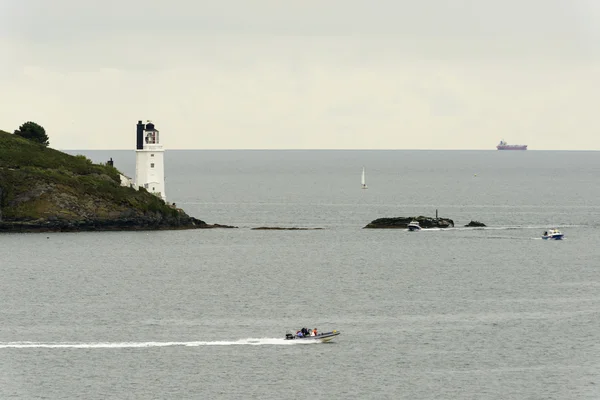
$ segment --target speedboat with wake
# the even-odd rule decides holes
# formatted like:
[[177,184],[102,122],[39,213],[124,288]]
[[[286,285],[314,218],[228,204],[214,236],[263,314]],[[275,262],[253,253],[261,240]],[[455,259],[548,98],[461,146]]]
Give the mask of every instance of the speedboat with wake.
[[414,220],[410,222],[407,227],[409,231],[420,231],[422,228],[420,226],[419,222],[415,220]]
[[542,238],[542,239],[547,240],[562,240],[564,236],[564,234],[557,229],[553,228],[548,230],[543,233]]
[[304,334],[300,331],[295,334],[291,333],[286,333],[285,341],[286,340],[308,341],[327,342],[333,340],[336,336],[340,335],[340,331],[334,330],[330,332],[320,333],[315,334],[317,335]]

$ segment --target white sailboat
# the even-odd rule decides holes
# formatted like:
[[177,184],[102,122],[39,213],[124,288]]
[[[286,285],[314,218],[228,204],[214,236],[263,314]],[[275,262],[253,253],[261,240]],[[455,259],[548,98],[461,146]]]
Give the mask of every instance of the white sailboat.
[[361,179],[361,185],[362,189],[367,189],[365,173],[365,167],[363,167]]

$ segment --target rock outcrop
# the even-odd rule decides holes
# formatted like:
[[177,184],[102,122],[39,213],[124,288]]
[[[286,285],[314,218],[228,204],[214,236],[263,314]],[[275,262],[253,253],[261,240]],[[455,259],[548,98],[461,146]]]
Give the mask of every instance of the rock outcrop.
[[0,232],[68,232],[91,231],[120,231],[143,230],[167,230],[190,229],[233,228],[235,226],[230,226],[215,224],[208,224],[201,220],[188,216],[184,213],[177,216],[165,217],[159,214],[150,214],[127,218],[101,219],[83,219],[79,220],[73,219],[69,220],[54,218],[56,217],[42,218],[31,221],[6,221],[0,222]]
[[467,227],[485,227],[487,226],[483,223],[478,221],[470,221],[469,223],[464,226]]
[[375,219],[363,228],[378,229],[407,229],[408,225],[411,221],[418,221],[421,227],[425,229],[430,228],[447,228],[454,227],[454,223],[453,220],[446,218],[436,218],[421,216],[416,217],[405,217],[383,218]]

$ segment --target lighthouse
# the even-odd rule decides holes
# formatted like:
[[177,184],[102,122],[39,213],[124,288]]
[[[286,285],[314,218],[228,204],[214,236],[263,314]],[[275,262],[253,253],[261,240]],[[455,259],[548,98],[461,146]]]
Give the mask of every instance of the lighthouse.
[[136,140],[136,163],[135,182],[137,187],[143,187],[149,192],[161,198],[166,201],[164,177],[164,150],[159,138],[159,133],[154,124],[149,121],[144,125],[141,120],[137,123]]

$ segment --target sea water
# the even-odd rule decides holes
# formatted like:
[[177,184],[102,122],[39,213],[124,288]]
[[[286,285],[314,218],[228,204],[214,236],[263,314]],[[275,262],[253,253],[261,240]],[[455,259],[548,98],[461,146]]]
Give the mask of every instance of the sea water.
[[[310,398],[396,399],[600,399],[600,222],[600,165],[597,152],[477,151],[166,151],[166,198],[205,222],[239,226],[233,229],[145,232],[103,232],[0,235],[0,300],[0,398],[103,399],[159,398],[178,399]],[[454,219],[455,229],[414,231],[361,229],[379,217],[436,216]],[[306,343],[283,340],[286,332],[304,327],[343,332],[332,343]],[[112,158],[121,172],[134,177],[134,151],[80,151],[98,163]],[[563,241],[542,241],[543,230],[557,226],[566,235]],[[251,230],[261,226],[324,228],[304,231]],[[464,228],[471,219],[485,223],[487,228]],[[367,190],[360,189],[362,166],[366,168]]]

